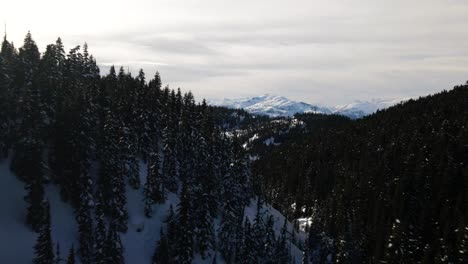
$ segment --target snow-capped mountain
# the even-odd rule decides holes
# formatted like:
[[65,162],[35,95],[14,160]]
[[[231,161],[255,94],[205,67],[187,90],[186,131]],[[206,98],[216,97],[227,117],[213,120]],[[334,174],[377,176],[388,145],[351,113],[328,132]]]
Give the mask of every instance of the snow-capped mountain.
[[373,99],[369,101],[362,101],[358,100],[352,103],[343,105],[336,106],[331,108],[333,113],[336,114],[347,116],[353,119],[361,118],[362,117],[373,113],[380,109],[385,109],[392,106],[404,101],[411,99],[409,98],[404,98],[400,99]]
[[409,99],[410,98],[396,99],[373,99],[369,101],[358,101],[348,104],[328,107],[324,107],[296,101],[281,96],[266,95],[248,98],[234,99],[210,100],[210,104],[218,106],[223,106],[231,108],[239,109],[241,108],[253,114],[267,115],[271,117],[284,116],[292,116],[297,113],[310,113],[337,114],[347,116],[353,119],[357,119],[375,112],[379,109],[384,109]]
[[294,101],[284,97],[265,94],[265,95],[249,98],[233,99],[211,100],[211,105],[223,106],[237,109],[241,108],[253,114],[258,114],[267,115],[272,117],[281,116],[291,116],[297,113],[316,113],[331,114],[330,109],[301,102]]

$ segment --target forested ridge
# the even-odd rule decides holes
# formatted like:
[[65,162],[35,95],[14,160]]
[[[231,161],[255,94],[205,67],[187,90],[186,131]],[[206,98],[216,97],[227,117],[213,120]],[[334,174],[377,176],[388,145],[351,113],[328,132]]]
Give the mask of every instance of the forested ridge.
[[[58,263],[62,261],[86,263],[132,263],[131,259],[124,260],[124,249],[120,236],[129,229],[126,186],[142,191],[144,214],[147,218],[155,217],[154,207],[165,203],[170,194],[176,194],[179,200],[176,206],[171,206],[154,248],[153,263],[191,263],[196,255],[206,262],[216,262],[222,259],[229,263],[289,263],[293,261],[290,254],[291,244],[286,222],[282,232],[277,235],[273,229],[274,219],[263,210],[264,203],[259,198],[255,218],[244,218],[244,210],[254,196],[251,179],[249,158],[236,135],[228,134],[215,124],[213,110],[205,102],[197,103],[192,93],[163,87],[159,73],[149,80],[141,69],[135,77],[121,67],[118,71],[112,66],[108,74],[102,75],[93,56],[89,54],[87,45],[74,47],[67,54],[60,38],[53,44],[48,45],[44,53],[40,52],[29,32],[19,50],[4,37],[0,54],[0,161],[11,160],[10,168],[23,183],[27,191],[25,199],[27,204],[25,224],[39,234],[36,241],[34,263]],[[51,234],[51,209],[44,195],[44,184],[59,185],[61,199],[72,205],[78,228],[79,245],[65,250],[68,256],[60,256],[59,241],[53,241]],[[146,167],[144,177],[140,177],[142,164]]]
[[261,179],[261,185],[268,200],[291,218],[310,217],[308,253],[313,263],[322,262],[331,253],[334,262],[347,263],[467,263],[468,257],[468,85],[460,85],[451,90],[405,102],[362,119],[327,128],[321,128],[306,132],[279,146],[270,147],[269,151],[262,151],[262,156],[252,164],[254,177]]
[[[23,224],[38,234],[34,249],[34,263],[132,263],[132,259],[125,259],[121,235],[129,231],[129,212],[126,189],[130,188],[141,194],[142,213],[148,220],[157,217],[160,207],[176,195],[175,205],[169,208],[153,251],[151,263],[192,263],[196,259],[209,263],[293,263],[292,248],[303,251],[302,263],[468,263],[468,89],[468,84],[458,86],[451,90],[405,102],[358,120],[336,115],[297,114],[292,118],[273,118],[251,115],[244,111],[210,106],[204,101],[196,102],[193,94],[164,86],[158,72],[149,79],[141,69],[135,77],[121,68],[112,67],[103,75],[85,43],[66,52],[60,38],[41,53],[29,32],[19,50],[4,37],[0,53],[0,162],[9,161],[11,170],[24,185],[26,192]],[[60,256],[60,241],[53,241],[50,204],[45,195],[46,185],[58,186],[61,199],[71,205],[78,229],[77,236],[78,244],[61,250],[68,256]],[[272,205],[297,223],[296,230],[290,230],[285,220],[280,232],[275,231],[275,218],[261,208]],[[245,211],[253,201],[257,201],[256,211],[250,219]],[[305,243],[302,234],[300,228],[308,233]]]

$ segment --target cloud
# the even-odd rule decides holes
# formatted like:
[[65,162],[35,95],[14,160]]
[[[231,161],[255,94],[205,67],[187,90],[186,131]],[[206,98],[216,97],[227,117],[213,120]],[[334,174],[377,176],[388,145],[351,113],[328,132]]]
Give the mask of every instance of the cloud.
[[356,99],[366,100],[375,97],[401,97],[429,94],[465,82],[468,62],[468,3],[464,0],[415,0],[411,1],[357,0],[328,1],[322,0],[255,0],[222,1],[218,0],[137,0],[130,4],[126,1],[98,1],[84,0],[72,10],[61,9],[59,0],[43,0],[40,4],[32,3],[33,7],[25,13],[18,3],[11,1],[0,11],[0,17],[5,17],[9,25],[9,34],[18,44],[29,28],[42,48],[60,35],[68,48],[88,41],[90,50],[96,57],[104,74],[110,65],[124,66],[136,74],[141,67],[149,77],[159,70],[164,82],[186,90],[193,90],[198,97],[234,97],[256,95],[263,93],[278,94],[313,103],[332,104],[347,103]]

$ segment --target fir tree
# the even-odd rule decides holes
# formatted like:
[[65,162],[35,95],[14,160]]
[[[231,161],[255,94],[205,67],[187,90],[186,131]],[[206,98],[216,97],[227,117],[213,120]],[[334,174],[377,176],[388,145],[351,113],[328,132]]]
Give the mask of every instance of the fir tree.
[[106,259],[105,263],[109,263],[122,264],[124,263],[123,252],[123,248],[120,237],[117,230],[117,226],[115,223],[111,223],[108,232],[105,245],[106,245],[105,250],[105,255]]
[[94,260],[96,264],[104,264],[106,260],[105,250],[106,246],[106,235],[107,233],[103,211],[102,195],[98,194],[98,201],[95,207],[95,212],[96,224],[94,232],[95,239],[94,240],[94,245],[93,249],[94,253]]
[[244,238],[241,252],[239,258],[240,262],[246,264],[251,264],[258,263],[258,257],[260,257],[257,253],[256,251],[257,239],[253,233],[249,219],[246,217],[245,221],[244,234]]
[[300,263],[304,264],[308,264],[310,263],[309,258],[310,260],[309,254],[307,249],[303,251],[302,262]]
[[27,210],[26,222],[35,232],[39,232],[43,225],[43,221],[45,217],[46,212],[44,206],[44,191],[42,183],[38,177],[30,183],[25,186],[28,192],[26,198],[25,196],[25,201],[29,204]]
[[44,219],[41,226],[38,238],[34,247],[35,253],[35,257],[33,261],[36,264],[50,264],[54,262],[53,244],[51,236],[50,208],[48,201],[44,202],[45,213],[44,211]]
[[168,245],[168,252],[169,258],[172,262],[177,256],[177,251],[178,253],[177,244],[177,220],[171,203],[169,210],[169,212],[167,218],[165,222],[167,226],[167,232],[166,237]]
[[94,205],[93,198],[91,194],[91,186],[92,182],[88,175],[83,175],[81,181],[80,188],[82,192],[79,207],[76,213],[77,222],[78,224],[79,238],[80,246],[78,252],[79,252],[80,260],[85,263],[91,263],[93,260],[93,246],[94,244],[93,223],[91,211]]
[[74,247],[72,244],[72,247],[70,249],[69,254],[66,261],[66,264],[75,264],[75,254]]
[[178,230],[177,231],[176,245],[177,255],[177,263],[191,263],[193,256],[193,233],[192,218],[193,220],[192,210],[191,193],[186,183],[184,183],[182,188],[181,199],[177,209],[177,216],[176,221]]
[[160,239],[156,248],[156,250],[153,256],[152,261],[153,264],[165,264],[169,263],[170,259],[169,247],[167,238],[162,229],[161,227],[160,234]]
[[55,264],[59,264],[62,260],[60,253],[60,247],[58,242],[56,245],[56,249],[54,262]]
[[161,191],[160,181],[159,166],[159,156],[157,153],[157,146],[155,146],[155,150],[151,152],[148,162],[147,177],[146,182],[143,189],[144,201],[145,207],[144,208],[146,217],[151,217],[152,213],[152,208],[153,204],[163,202],[164,200],[163,194]]
[[[284,264],[288,263],[289,255],[289,251],[287,245],[287,232],[288,234],[287,225],[287,220],[285,217],[284,221],[283,226],[281,230],[280,235],[276,243],[275,253],[278,263]],[[308,249],[304,250],[307,251],[307,250]]]

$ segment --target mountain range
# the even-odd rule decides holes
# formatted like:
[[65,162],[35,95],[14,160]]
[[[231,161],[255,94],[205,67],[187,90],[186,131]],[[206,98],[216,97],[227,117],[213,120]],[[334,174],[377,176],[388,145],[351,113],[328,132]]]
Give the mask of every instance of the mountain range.
[[292,100],[282,96],[279,96],[266,94],[259,96],[246,98],[232,99],[214,99],[209,101],[210,105],[223,106],[230,108],[240,109],[241,108],[253,114],[262,115],[266,115],[271,117],[286,116],[292,116],[297,113],[309,113],[334,114],[343,115],[355,119],[374,113],[379,109],[384,109],[409,99],[410,98],[392,99],[373,99],[369,101],[359,101],[359,100],[349,104],[333,106],[320,106]]

